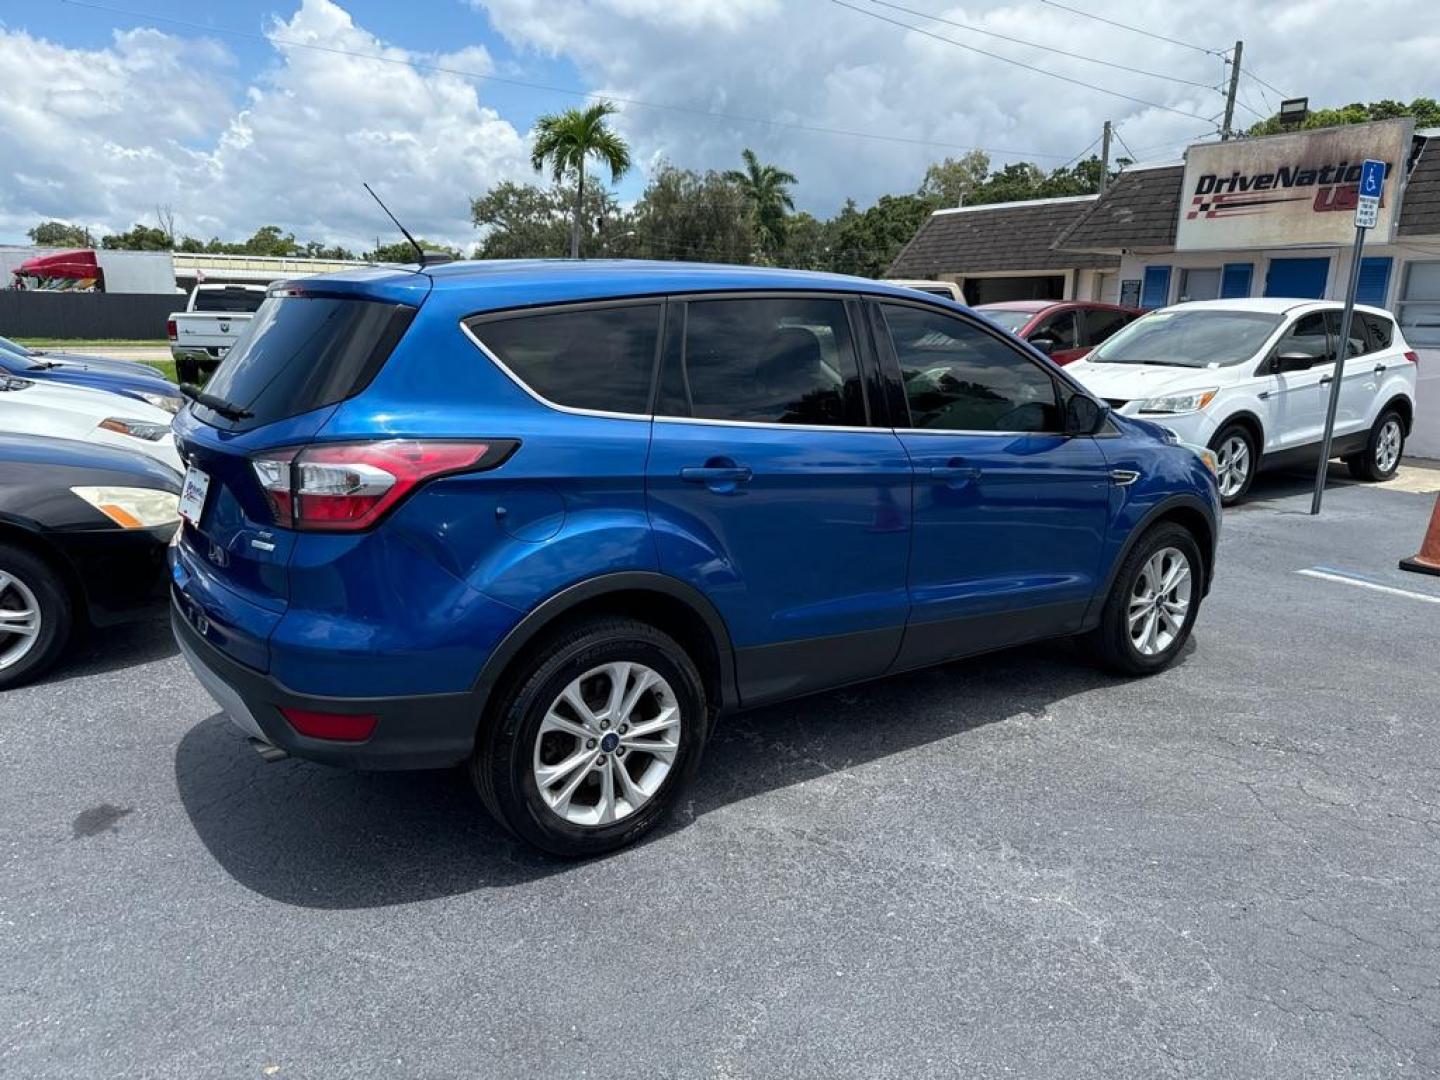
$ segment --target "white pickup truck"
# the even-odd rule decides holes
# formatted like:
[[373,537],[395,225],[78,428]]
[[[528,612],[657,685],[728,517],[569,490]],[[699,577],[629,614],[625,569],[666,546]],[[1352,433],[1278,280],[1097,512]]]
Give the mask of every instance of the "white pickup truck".
[[218,364],[246,327],[267,294],[267,286],[242,284],[199,284],[192,290],[185,311],[170,314],[167,321],[167,333],[172,354],[176,362],[177,381],[198,385]]

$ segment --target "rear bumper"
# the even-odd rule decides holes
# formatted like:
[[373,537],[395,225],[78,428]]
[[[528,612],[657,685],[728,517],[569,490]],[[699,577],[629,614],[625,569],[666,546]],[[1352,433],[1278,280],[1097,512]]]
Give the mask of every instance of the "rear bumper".
[[[342,698],[297,694],[267,675],[232,660],[203,637],[185,616],[172,593],[171,624],[180,650],[203,686],[242,731],[297,757],[344,768],[374,770],[442,768],[464,761],[471,753],[482,707],[478,694],[466,693],[374,698]],[[374,715],[379,719],[373,735],[364,742],[340,742],[307,737],[297,732],[279,711],[282,707],[319,712]]]

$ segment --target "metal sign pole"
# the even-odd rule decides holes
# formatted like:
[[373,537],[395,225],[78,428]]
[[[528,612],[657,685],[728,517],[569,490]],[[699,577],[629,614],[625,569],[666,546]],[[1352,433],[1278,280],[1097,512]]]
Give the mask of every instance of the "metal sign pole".
[[1366,232],[1366,228],[1357,226],[1345,302],[1336,349],[1335,371],[1331,381],[1325,424],[1310,513],[1315,516],[1320,513],[1323,493],[1327,477],[1334,426],[1343,381],[1362,251]]
[[1355,236],[1341,325],[1335,349],[1334,372],[1331,378],[1327,410],[1310,512],[1312,516],[1320,513],[1324,489],[1327,477],[1335,421],[1348,358],[1351,328],[1366,231],[1375,225],[1385,172],[1385,163],[1367,159],[1362,166],[1362,175],[1358,187],[1358,201],[1355,216]]

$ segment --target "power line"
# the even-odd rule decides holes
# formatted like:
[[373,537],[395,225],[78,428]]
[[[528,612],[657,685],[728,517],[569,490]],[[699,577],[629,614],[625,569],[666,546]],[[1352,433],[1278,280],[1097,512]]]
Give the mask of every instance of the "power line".
[[1287,93],[1279,89],[1270,83],[1264,80],[1250,68],[1242,68],[1242,74],[1247,76],[1278,95],[1283,99],[1290,97]]
[[1097,136],[1095,140],[1059,167],[1059,170],[1064,170],[1080,160],[1083,156],[1097,145],[1102,140],[1103,136]]
[[891,24],[939,41],[1055,79],[1149,107],[1196,119],[1206,119],[1200,115],[1148,100],[1139,98],[1064,75],[978,48],[854,5],[843,0],[830,0],[835,4],[874,19]]
[[81,0],[61,0],[73,6],[134,18],[180,26],[211,34],[217,34],[400,66],[585,99],[603,98],[618,104],[674,112],[720,120],[853,138],[958,151],[978,150],[1002,156],[1060,159],[1061,154],[966,145],[941,142],[715,111],[675,104],[661,103],[595,91],[588,91],[537,83],[401,58],[360,52],[143,12]]
[[1042,2],[1054,7],[1119,28],[1209,55],[1224,56],[1223,51],[1207,48],[1120,22],[1052,0],[1042,0]]
[[1020,45],[1043,49],[1050,53],[1154,78],[1219,92],[1217,87],[1206,83],[1150,71],[1057,48],[1051,45],[1030,41],[983,29],[950,19],[883,0],[868,0],[873,4],[958,28],[970,32],[996,38]]
[[1118,127],[1112,127],[1112,132],[1121,145],[1133,161],[1139,160],[1137,156],[1124,139]]

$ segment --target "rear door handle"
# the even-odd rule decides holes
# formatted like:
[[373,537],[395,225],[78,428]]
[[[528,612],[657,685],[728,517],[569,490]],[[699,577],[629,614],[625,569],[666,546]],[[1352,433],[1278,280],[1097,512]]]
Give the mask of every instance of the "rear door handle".
[[1322,377],[1319,381],[1319,385],[1323,386],[1328,384],[1334,381],[1333,376],[1327,375]]
[[1387,366],[1384,364],[1376,364],[1373,369],[1373,374],[1378,375],[1382,374],[1387,370]]
[[744,483],[752,480],[753,472],[748,466],[706,466],[704,467],[683,467],[680,472],[681,479],[686,482],[711,484],[720,483]]
[[945,466],[933,466],[929,468],[929,475],[936,481],[958,486],[980,478],[981,474],[980,469],[966,463],[965,459],[959,457],[950,459]]

